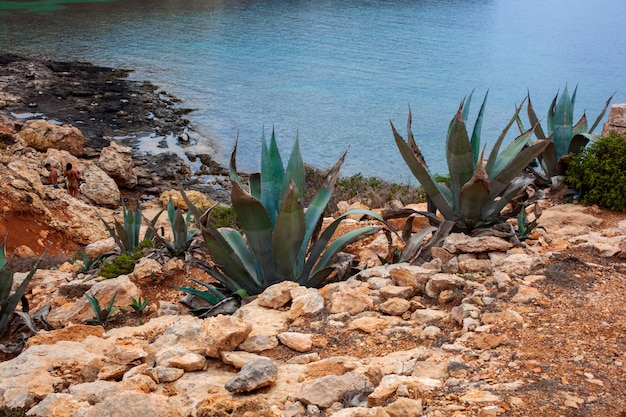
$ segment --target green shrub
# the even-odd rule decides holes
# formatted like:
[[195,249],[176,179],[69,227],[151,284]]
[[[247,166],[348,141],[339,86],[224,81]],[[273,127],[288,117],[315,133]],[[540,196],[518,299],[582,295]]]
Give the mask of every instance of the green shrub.
[[573,157],[568,165],[564,182],[578,191],[581,202],[586,205],[596,204],[601,207],[612,210],[626,211],[626,136],[613,132],[609,136],[603,137],[587,146],[581,153]]
[[143,253],[139,251],[132,254],[123,253],[118,256],[112,261],[104,261],[100,269],[99,276],[109,279],[109,278],[113,278],[131,273],[134,270],[135,262],[143,257]]
[[[396,200],[404,204],[418,203],[426,201],[426,194],[421,186],[408,184],[392,183],[377,177],[364,177],[361,173],[348,177],[338,177],[333,194],[323,216],[332,216],[337,208],[337,203],[341,201],[353,201],[357,200],[372,208],[384,208],[391,202]],[[306,165],[306,184],[305,201],[309,203],[313,196],[313,192],[319,189],[324,182],[326,173]]]
[[233,205],[228,206],[219,204],[212,208],[209,214],[208,222],[216,228],[227,227],[235,229],[241,230],[241,225],[238,220]]

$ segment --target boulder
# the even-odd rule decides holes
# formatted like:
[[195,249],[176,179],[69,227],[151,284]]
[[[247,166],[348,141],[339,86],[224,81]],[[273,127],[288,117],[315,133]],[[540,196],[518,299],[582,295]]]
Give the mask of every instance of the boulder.
[[134,188],[137,184],[137,175],[134,169],[132,155],[132,148],[120,145],[115,142],[111,142],[109,146],[102,149],[98,160],[97,165],[115,181],[118,186],[126,188]]
[[50,148],[68,151],[71,155],[80,156],[83,154],[83,148],[85,139],[80,130],[70,125],[59,126],[45,120],[30,120],[25,123],[21,131],[18,132],[18,136],[26,142],[30,146],[40,151],[45,151]]

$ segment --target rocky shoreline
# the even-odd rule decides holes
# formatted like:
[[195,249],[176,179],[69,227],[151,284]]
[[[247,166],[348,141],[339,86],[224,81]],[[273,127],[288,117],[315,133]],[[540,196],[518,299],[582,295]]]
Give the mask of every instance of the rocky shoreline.
[[[164,137],[168,135],[179,138],[189,126],[189,122],[184,116],[193,110],[181,107],[179,100],[148,81],[134,81],[127,78],[131,70],[102,67],[82,62],[64,62],[45,59],[25,58],[10,54],[0,54],[0,114],[12,119],[17,126],[29,119],[42,118],[57,124],[72,125],[81,131],[85,139],[81,158],[89,160],[97,158],[102,150],[113,141],[133,148],[134,165],[138,178],[136,188],[127,191],[137,194],[158,194],[175,186],[174,175],[184,180],[185,185],[213,195],[216,200],[228,201],[228,193],[220,186],[203,184],[194,174],[188,164],[175,153],[166,151],[155,155],[143,154],[132,139],[141,135],[154,134],[159,148],[168,148]],[[200,161],[200,174],[218,176],[225,175],[225,170],[208,155],[195,155],[187,153],[188,159]]]

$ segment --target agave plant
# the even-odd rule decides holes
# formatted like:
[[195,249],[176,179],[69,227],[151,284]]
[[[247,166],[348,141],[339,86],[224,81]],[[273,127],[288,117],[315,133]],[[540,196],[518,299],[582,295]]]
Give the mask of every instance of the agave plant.
[[[411,131],[412,116],[410,110],[407,124],[408,142],[404,140],[391,122],[392,129],[396,144],[403,158],[445,221],[428,212],[418,212],[429,217],[439,228],[439,234],[430,239],[431,246],[452,231],[469,233],[478,228],[488,228],[506,221],[506,219],[517,215],[524,204],[519,204],[515,210],[504,211],[505,207],[515,200],[519,200],[519,196],[526,187],[533,182],[532,178],[520,176],[524,170],[550,143],[550,138],[533,142],[529,139],[534,131],[534,127],[524,132],[500,152],[503,141],[509,129],[518,117],[522,105],[516,108],[515,114],[506,126],[496,141],[486,162],[484,158],[484,148],[480,151],[481,129],[487,95],[486,94],[470,137],[467,131],[465,121],[467,117],[471,96],[462,101],[456,114],[449,125],[446,144],[446,153],[450,179],[450,187],[440,182],[431,174]],[[406,260],[416,255],[418,245],[414,241],[408,243],[401,260]],[[400,214],[392,212],[385,214],[385,218],[410,214],[404,210]],[[424,230],[421,235],[414,237],[419,241],[435,229]]]
[[190,228],[192,211],[188,210],[185,216],[181,209],[176,209],[172,199],[170,198],[167,209],[168,218],[173,236],[173,242],[169,242],[164,238],[158,235],[154,226],[154,222],[148,222],[148,226],[152,231],[154,236],[168,251],[173,256],[178,256],[188,250],[197,231],[195,228]]
[[[140,232],[142,217],[141,207],[138,202],[136,210],[127,209],[124,200],[122,200],[123,216],[123,225],[115,219],[113,228],[99,215],[101,220],[104,224],[111,237],[113,237],[120,249],[121,253],[131,254],[140,243],[144,241],[152,240],[155,235],[153,227],[147,229],[142,240],[140,237]],[[149,223],[154,226],[161,213],[160,211]]]
[[[604,116],[613,96],[612,94],[605,104],[603,109],[596,119],[592,126],[588,129],[588,122],[584,111],[577,123],[573,124],[573,115],[577,86],[570,97],[567,84],[560,97],[558,91],[552,101],[547,116],[547,129],[545,133],[539,122],[539,120],[531,103],[530,94],[528,94],[528,100],[527,111],[529,120],[532,125],[536,125],[535,134],[538,139],[545,139],[552,136],[552,141],[538,157],[539,162],[542,172],[533,171],[542,184],[549,185],[553,176],[564,175],[565,168],[564,163],[567,156],[571,154],[577,154],[586,146],[589,141],[595,141],[596,137],[593,132]],[[524,129],[523,124],[518,120],[520,131]]]
[[[8,336],[9,330],[9,323],[14,314],[20,313],[21,319],[35,334],[37,331],[28,313],[28,304],[24,296],[27,288],[38,267],[41,256],[33,268],[19,286],[16,291],[11,292],[13,284],[14,276],[13,270],[9,269],[10,260],[7,260],[5,251],[7,235],[6,234],[0,248],[0,340],[4,339]],[[20,301],[22,304],[22,312],[15,311]]]
[[105,309],[102,309],[98,299],[94,297],[87,295],[86,296],[92,308],[93,314],[94,312],[94,317],[87,320],[87,323],[94,324],[104,325],[108,322],[112,320],[112,317],[119,307],[113,305],[118,292],[116,290],[115,292]]
[[[368,210],[353,209],[343,214],[321,231],[322,215],[330,198],[346,152],[329,171],[324,185],[313,198],[308,207],[304,207],[305,170],[297,137],[286,168],[283,164],[273,131],[269,147],[263,134],[262,140],[261,172],[250,177],[249,188],[245,187],[238,175],[236,167],[237,140],[230,161],[230,177],[232,184],[231,201],[244,233],[230,228],[215,228],[207,222],[201,225],[201,230],[209,251],[213,264],[205,265],[205,269],[222,284],[232,291],[243,289],[250,295],[258,294],[270,285],[286,280],[295,281],[304,286],[319,287],[337,268],[334,263],[335,257],[346,245],[381,230],[376,226],[366,226],[348,232],[330,242],[341,221],[351,214],[361,213],[382,221],[381,217]],[[201,219],[202,215],[187,197],[181,187],[181,193],[196,218]]]

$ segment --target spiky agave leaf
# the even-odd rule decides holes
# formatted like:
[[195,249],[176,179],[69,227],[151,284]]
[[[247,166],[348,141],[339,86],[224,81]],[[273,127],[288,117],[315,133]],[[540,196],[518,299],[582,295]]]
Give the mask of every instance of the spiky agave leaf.
[[463,102],[449,125],[446,143],[446,155],[451,182],[452,198],[452,208],[455,212],[459,212],[461,191],[464,185],[472,178],[474,171],[474,159],[470,141],[462,115]]
[[476,169],[472,177],[463,187],[460,194],[460,204],[459,211],[461,215],[465,220],[467,225],[471,228],[475,224],[481,220],[482,209],[488,199],[490,192],[490,187],[489,178],[484,168],[483,161],[484,149],[477,161]]
[[[396,144],[405,162],[422,187],[438,209],[446,219],[456,220],[460,217],[454,212],[451,194],[449,189],[445,185],[438,183],[430,172],[422,155],[414,140],[412,142],[413,133],[408,133],[409,139],[409,143],[405,142],[401,135],[397,131],[392,123],[390,122]],[[411,116],[409,111],[409,132],[411,132],[410,127]]]
[[261,190],[260,198],[257,197],[265,208],[270,220],[272,226],[275,224],[280,202],[281,191],[285,173],[284,168],[276,142],[274,130],[272,130],[271,140],[268,148],[264,133],[262,137],[262,145],[260,186]]
[[287,280],[296,281],[299,272],[297,259],[306,231],[305,216],[303,208],[300,202],[300,196],[295,184],[292,180],[281,204],[271,239],[272,254],[275,260],[276,273],[272,280],[276,282]]

